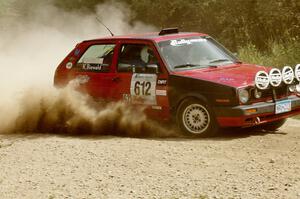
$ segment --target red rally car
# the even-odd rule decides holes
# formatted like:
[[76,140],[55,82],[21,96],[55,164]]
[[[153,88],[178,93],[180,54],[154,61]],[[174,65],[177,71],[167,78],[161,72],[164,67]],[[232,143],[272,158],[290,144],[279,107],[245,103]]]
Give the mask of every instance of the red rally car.
[[176,29],[164,29],[160,32],[137,35],[117,36],[84,41],[76,45],[75,49],[60,63],[55,72],[54,84],[58,87],[64,86],[71,80],[77,78],[83,79],[81,86],[87,93],[96,98],[115,101],[124,100],[134,104],[141,104],[147,106],[146,112],[148,116],[160,120],[175,122],[179,128],[188,135],[208,136],[214,136],[220,128],[231,127],[247,127],[258,126],[266,130],[275,130],[284,124],[286,118],[300,113],[300,64],[294,67],[286,66],[281,70],[257,65],[242,63],[230,52],[208,35],[200,33],[186,33],[180,32]]

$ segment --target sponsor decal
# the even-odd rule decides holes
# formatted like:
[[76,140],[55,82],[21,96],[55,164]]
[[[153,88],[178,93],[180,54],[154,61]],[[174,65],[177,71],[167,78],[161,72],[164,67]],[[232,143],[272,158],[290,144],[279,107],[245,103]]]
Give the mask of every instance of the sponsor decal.
[[156,95],[159,96],[167,96],[167,91],[165,90],[156,90]]
[[103,58],[86,57],[85,56],[82,60],[82,70],[95,71],[102,71],[107,64],[103,64]]
[[80,54],[80,49],[76,49],[74,52],[74,55],[77,56]]
[[236,80],[233,78],[225,77],[221,77],[219,80],[222,82],[228,82]]
[[162,107],[160,106],[152,106],[152,109],[158,110],[162,110]]
[[72,62],[68,62],[66,65],[67,70],[68,69],[71,69],[73,67],[73,63]]
[[74,58],[73,56],[69,58],[69,62],[75,62],[73,61],[77,58]]
[[171,40],[170,45],[174,46],[178,46],[189,45],[193,43],[206,42],[207,40],[203,38],[199,38],[195,39],[185,39],[175,40]]
[[82,67],[83,70],[90,70],[101,71],[102,69],[102,65],[96,64],[83,64]]
[[157,81],[157,85],[167,85],[167,80],[165,79],[158,79]]
[[126,102],[131,102],[131,95],[129,94],[123,94],[123,100]]

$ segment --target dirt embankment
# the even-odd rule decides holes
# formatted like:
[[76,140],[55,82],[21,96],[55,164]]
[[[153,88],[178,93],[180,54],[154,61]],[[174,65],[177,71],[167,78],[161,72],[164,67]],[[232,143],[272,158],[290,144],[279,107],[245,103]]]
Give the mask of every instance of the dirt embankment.
[[278,133],[267,134],[260,132],[254,132],[238,134],[234,132],[219,138],[211,139],[146,139],[126,138],[106,136],[86,137],[65,137],[41,134],[21,135],[0,135],[0,198],[138,198],[267,198],[300,198],[300,121],[291,119]]

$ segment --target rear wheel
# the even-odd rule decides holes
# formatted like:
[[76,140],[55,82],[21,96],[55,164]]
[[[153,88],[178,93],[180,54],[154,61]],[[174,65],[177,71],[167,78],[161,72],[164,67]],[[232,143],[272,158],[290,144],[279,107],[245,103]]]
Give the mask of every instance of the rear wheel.
[[187,99],[182,102],[178,108],[177,113],[177,123],[181,130],[187,135],[191,136],[208,137],[214,136],[218,133],[219,128],[218,124],[217,124],[213,113],[209,105],[200,100],[191,98],[193,99]]
[[283,126],[286,121],[286,119],[282,119],[268,123],[262,125],[261,128],[268,131],[274,131],[278,130],[281,126]]

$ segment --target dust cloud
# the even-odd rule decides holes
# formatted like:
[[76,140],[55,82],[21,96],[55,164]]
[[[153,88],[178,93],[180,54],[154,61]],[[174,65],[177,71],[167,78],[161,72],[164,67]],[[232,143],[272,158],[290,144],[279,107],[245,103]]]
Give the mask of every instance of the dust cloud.
[[154,31],[154,28],[139,22],[129,23],[129,9],[123,4],[109,2],[96,6],[96,13],[85,14],[78,12],[67,12],[56,7],[49,1],[43,3],[33,0],[34,4],[25,4],[20,0],[14,0],[2,5],[0,9],[0,90],[1,94],[0,105],[0,133],[39,133],[94,134],[107,134],[133,136],[170,136],[170,132],[163,129],[147,119],[142,110],[127,106],[120,102],[107,103],[95,102],[88,96],[76,91],[76,81],[71,82],[66,88],[57,89],[52,86],[54,73],[57,65],[77,43],[83,40],[107,36],[108,32],[96,21],[96,15],[116,34],[123,34]]
[[79,81],[75,79],[69,83],[67,87],[60,89],[51,88],[45,89],[40,89],[34,88],[28,89],[19,101],[14,107],[10,107],[4,112],[10,111],[10,113],[1,119],[5,120],[0,128],[0,133],[4,133],[8,134],[15,133],[57,133],[71,135],[113,135],[139,137],[149,136],[153,137],[163,137],[174,136],[172,132],[161,127],[154,121],[148,120],[143,112],[143,108],[131,106],[122,102],[108,102],[95,101],[89,96],[77,91],[76,88],[79,84]]

